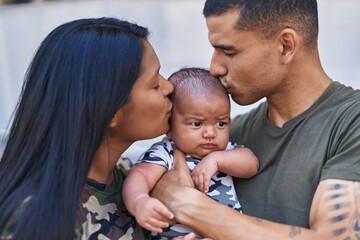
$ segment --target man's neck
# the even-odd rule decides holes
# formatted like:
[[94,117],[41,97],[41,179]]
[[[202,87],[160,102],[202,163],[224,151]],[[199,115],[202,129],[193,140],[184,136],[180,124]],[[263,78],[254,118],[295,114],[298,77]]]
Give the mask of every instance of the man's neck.
[[314,104],[321,96],[326,90],[330,84],[331,84],[332,80],[324,74],[315,80],[308,82],[299,80],[292,86],[290,86],[277,94],[268,98],[268,119],[276,126],[280,128],[287,122],[297,116],[304,112]]

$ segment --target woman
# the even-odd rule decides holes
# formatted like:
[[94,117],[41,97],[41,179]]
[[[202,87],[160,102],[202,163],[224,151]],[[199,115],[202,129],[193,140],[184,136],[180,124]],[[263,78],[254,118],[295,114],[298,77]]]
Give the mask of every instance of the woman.
[[[121,154],[137,140],[153,138],[167,132],[171,106],[168,96],[173,90],[173,86],[159,74],[160,63],[153,49],[147,40],[149,32],[146,28],[124,21],[112,18],[100,18],[98,19],[81,19],[66,23],[58,27],[47,36],[38,49],[27,72],[21,97],[17,107],[0,164],[0,238],[13,239],[98,239],[102,238],[117,239],[145,239],[143,231],[127,211],[121,199],[121,191],[124,174],[116,167]],[[194,239],[191,234],[187,239]]]

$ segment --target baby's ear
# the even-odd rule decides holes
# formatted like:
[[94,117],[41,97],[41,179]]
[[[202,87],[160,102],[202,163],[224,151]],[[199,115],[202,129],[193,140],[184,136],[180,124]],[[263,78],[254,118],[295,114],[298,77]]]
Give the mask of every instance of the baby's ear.
[[170,130],[167,134],[166,132],[166,137],[165,135],[164,140],[172,141],[171,131]]

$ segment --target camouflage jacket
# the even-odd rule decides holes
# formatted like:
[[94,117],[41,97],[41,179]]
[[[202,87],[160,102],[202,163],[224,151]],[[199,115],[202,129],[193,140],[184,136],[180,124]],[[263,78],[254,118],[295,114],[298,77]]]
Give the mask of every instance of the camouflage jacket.
[[[126,174],[132,164],[129,159],[122,158],[119,162],[119,166],[114,169],[114,180],[112,184],[107,185],[88,180],[81,195],[78,207],[75,232],[77,240],[92,239],[131,240],[139,240],[150,239],[149,233],[144,231],[136,222],[134,217],[127,211],[122,200],[121,194],[123,181]],[[13,239],[13,234],[19,217],[31,199],[31,197],[27,197],[17,209],[5,227],[5,231],[0,232],[0,240],[9,240]]]
[[139,240],[146,239],[144,232],[141,227],[137,224],[135,219],[127,210],[122,200],[122,195],[121,195],[123,180],[128,169],[125,169],[131,165],[128,159],[121,159],[119,167],[114,169],[114,180],[112,184],[108,185],[100,184],[89,180],[85,186],[84,190],[81,195],[80,201],[78,207],[78,211],[76,227],[76,239],[90,239],[133,240],[131,239]]

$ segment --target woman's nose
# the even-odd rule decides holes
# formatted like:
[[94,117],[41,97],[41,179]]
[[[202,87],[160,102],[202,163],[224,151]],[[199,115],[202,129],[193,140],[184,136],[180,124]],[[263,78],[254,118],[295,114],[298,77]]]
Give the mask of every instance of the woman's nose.
[[165,96],[167,96],[171,94],[172,92],[173,94],[174,88],[173,84],[164,78],[163,79],[163,80],[161,84],[162,88],[162,90]]

